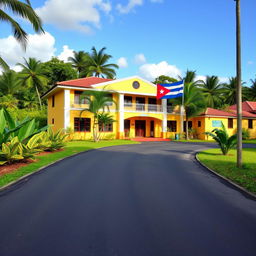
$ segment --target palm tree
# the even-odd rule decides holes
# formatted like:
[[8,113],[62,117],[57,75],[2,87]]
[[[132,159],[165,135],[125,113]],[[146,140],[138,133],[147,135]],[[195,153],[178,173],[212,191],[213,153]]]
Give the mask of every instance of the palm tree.
[[40,67],[41,62],[37,60],[34,58],[29,58],[28,60],[24,59],[25,63],[25,64],[18,63],[17,65],[21,66],[23,69],[20,73],[20,77],[21,83],[29,88],[34,88],[36,92],[38,99],[40,107],[42,110],[42,106],[39,89],[40,90],[42,90],[44,86],[46,86],[48,81],[46,77],[42,74]]
[[17,74],[16,72],[12,70],[8,70],[3,73],[0,78],[0,94],[6,95],[10,95],[14,96],[14,94],[18,92],[20,87],[20,84],[18,79],[17,78]]
[[103,47],[98,53],[94,46],[93,46],[92,51],[88,56],[87,64],[87,68],[83,71],[83,75],[87,76],[104,77],[106,76],[108,78],[113,79],[116,75],[115,69],[119,68],[118,65],[110,63],[111,64],[107,64],[110,59],[112,56],[108,54],[105,53],[106,47]]
[[221,95],[223,91],[222,84],[220,84],[220,82],[217,76],[207,76],[206,79],[206,81],[201,81],[200,85],[199,83],[199,88],[201,89],[203,94],[205,98],[206,106],[209,107],[213,108],[220,107],[222,103],[222,99]]
[[185,76],[183,78],[179,76],[180,79],[185,81],[183,82],[186,84],[192,84],[190,83],[198,84],[199,80],[196,80],[196,71],[187,70]]
[[106,111],[104,110],[109,110],[109,106],[112,102],[116,104],[114,100],[109,96],[109,92],[103,91],[104,90],[100,91],[86,91],[82,93],[81,98],[82,99],[83,98],[87,100],[88,104],[88,108],[83,109],[80,113],[80,117],[81,116],[83,112],[89,112],[93,114],[93,137],[95,142],[98,142],[99,140],[98,128],[99,120],[100,115]]
[[252,87],[247,87],[244,89],[245,93],[247,99],[252,101],[256,101],[256,79],[252,80],[254,79],[252,79],[250,80],[252,85],[250,86]]
[[[35,32],[39,32],[37,33],[43,32],[42,24],[40,19],[31,6],[30,1],[31,0],[24,0],[23,2],[19,0],[0,0],[0,20],[6,22],[12,26],[14,37],[20,42],[24,49],[26,48],[27,40],[27,34],[19,24],[19,23],[12,18],[9,14],[10,12],[12,13],[17,17],[21,17],[31,23]],[[0,66],[2,66],[5,70],[8,69],[8,66],[4,60],[0,57]]]
[[74,50],[74,57],[69,57],[68,60],[72,65],[72,67],[74,67],[78,72],[79,78],[81,73],[81,72],[85,70],[87,65],[88,55],[89,54],[83,51],[81,51],[75,52]]
[[[183,105],[185,110],[186,124],[186,139],[189,139],[188,123],[189,119],[202,113],[205,109],[205,102],[204,97],[202,93],[198,87],[192,82],[190,83],[185,83],[184,88],[184,100]],[[174,102],[175,105],[181,105],[182,98],[176,98]]]
[[[229,82],[223,84],[223,98],[225,98],[225,104],[232,105],[236,104],[236,100],[237,84],[237,79],[234,77],[230,78],[229,77]],[[245,100],[246,100],[246,87],[242,87],[242,99]],[[243,81],[242,86],[244,83]]]

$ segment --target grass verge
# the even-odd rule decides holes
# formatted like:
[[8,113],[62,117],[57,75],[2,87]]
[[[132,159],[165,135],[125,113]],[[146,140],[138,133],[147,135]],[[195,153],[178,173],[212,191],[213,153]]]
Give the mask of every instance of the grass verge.
[[30,173],[34,172],[40,168],[44,166],[48,165],[58,160],[75,154],[80,152],[87,151],[93,149],[112,146],[131,144],[139,144],[138,142],[126,140],[113,140],[109,141],[101,141],[97,143],[88,141],[76,141],[68,142],[66,146],[63,151],[59,151],[54,153],[35,157],[37,161],[20,168],[14,171],[15,172],[8,173],[0,177],[0,188],[9,183],[19,179],[21,177]]
[[183,139],[179,140],[176,141],[180,142],[188,142],[203,143],[217,143],[213,140],[206,140],[192,139],[188,140]]
[[243,187],[252,193],[256,194],[256,164],[255,160],[256,154],[256,149],[252,148],[243,149],[243,168],[236,168],[236,150],[231,150],[227,156],[222,155],[220,149],[212,149],[200,152],[198,155],[198,159],[209,168],[231,180],[237,184]]

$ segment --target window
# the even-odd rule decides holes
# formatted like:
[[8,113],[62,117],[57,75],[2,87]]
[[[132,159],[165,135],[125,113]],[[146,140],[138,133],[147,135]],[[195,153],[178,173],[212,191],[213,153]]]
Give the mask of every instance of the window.
[[201,127],[201,121],[198,121],[198,127]]
[[157,110],[157,102],[156,98],[148,98],[148,111],[151,111],[156,112]]
[[248,127],[249,129],[253,129],[253,119],[248,119]]
[[228,118],[228,128],[231,129],[233,128],[233,118]]
[[88,104],[88,99],[85,98],[85,95],[82,95],[83,92],[81,91],[75,91],[74,102],[76,104]]
[[[192,121],[188,121],[188,128],[189,130],[192,129]],[[183,129],[185,133],[186,131],[186,121],[184,121],[183,124]]]
[[52,99],[52,107],[55,107],[55,96],[53,94]]
[[167,127],[168,131],[173,132],[177,132],[177,122],[175,121],[167,121]]
[[127,106],[132,106],[132,96],[124,96],[124,105]]
[[53,117],[52,119],[52,124],[54,124],[54,120],[55,121]]
[[[112,132],[113,130],[113,123],[109,123],[111,124],[106,124],[102,125],[104,124],[99,124],[99,131],[108,132]],[[103,125],[103,129],[102,127]]]
[[74,131],[81,131],[90,132],[91,128],[91,119],[89,118],[74,118]]

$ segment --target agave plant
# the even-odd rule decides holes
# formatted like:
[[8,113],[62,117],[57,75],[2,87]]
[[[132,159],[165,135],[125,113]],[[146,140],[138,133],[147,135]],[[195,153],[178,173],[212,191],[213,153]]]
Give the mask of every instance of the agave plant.
[[230,149],[234,148],[236,144],[237,140],[237,135],[235,134],[231,136],[230,137],[225,127],[222,122],[222,126],[221,129],[217,128],[215,129],[211,132],[206,132],[206,134],[210,136],[218,143],[223,154],[223,155],[227,155]]

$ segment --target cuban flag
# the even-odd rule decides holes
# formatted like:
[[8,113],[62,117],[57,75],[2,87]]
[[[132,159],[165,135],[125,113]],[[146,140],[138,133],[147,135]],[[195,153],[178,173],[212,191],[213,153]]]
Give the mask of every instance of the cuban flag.
[[182,81],[177,82],[169,84],[157,84],[157,99],[168,99],[180,97],[183,95],[184,83],[183,79]]

